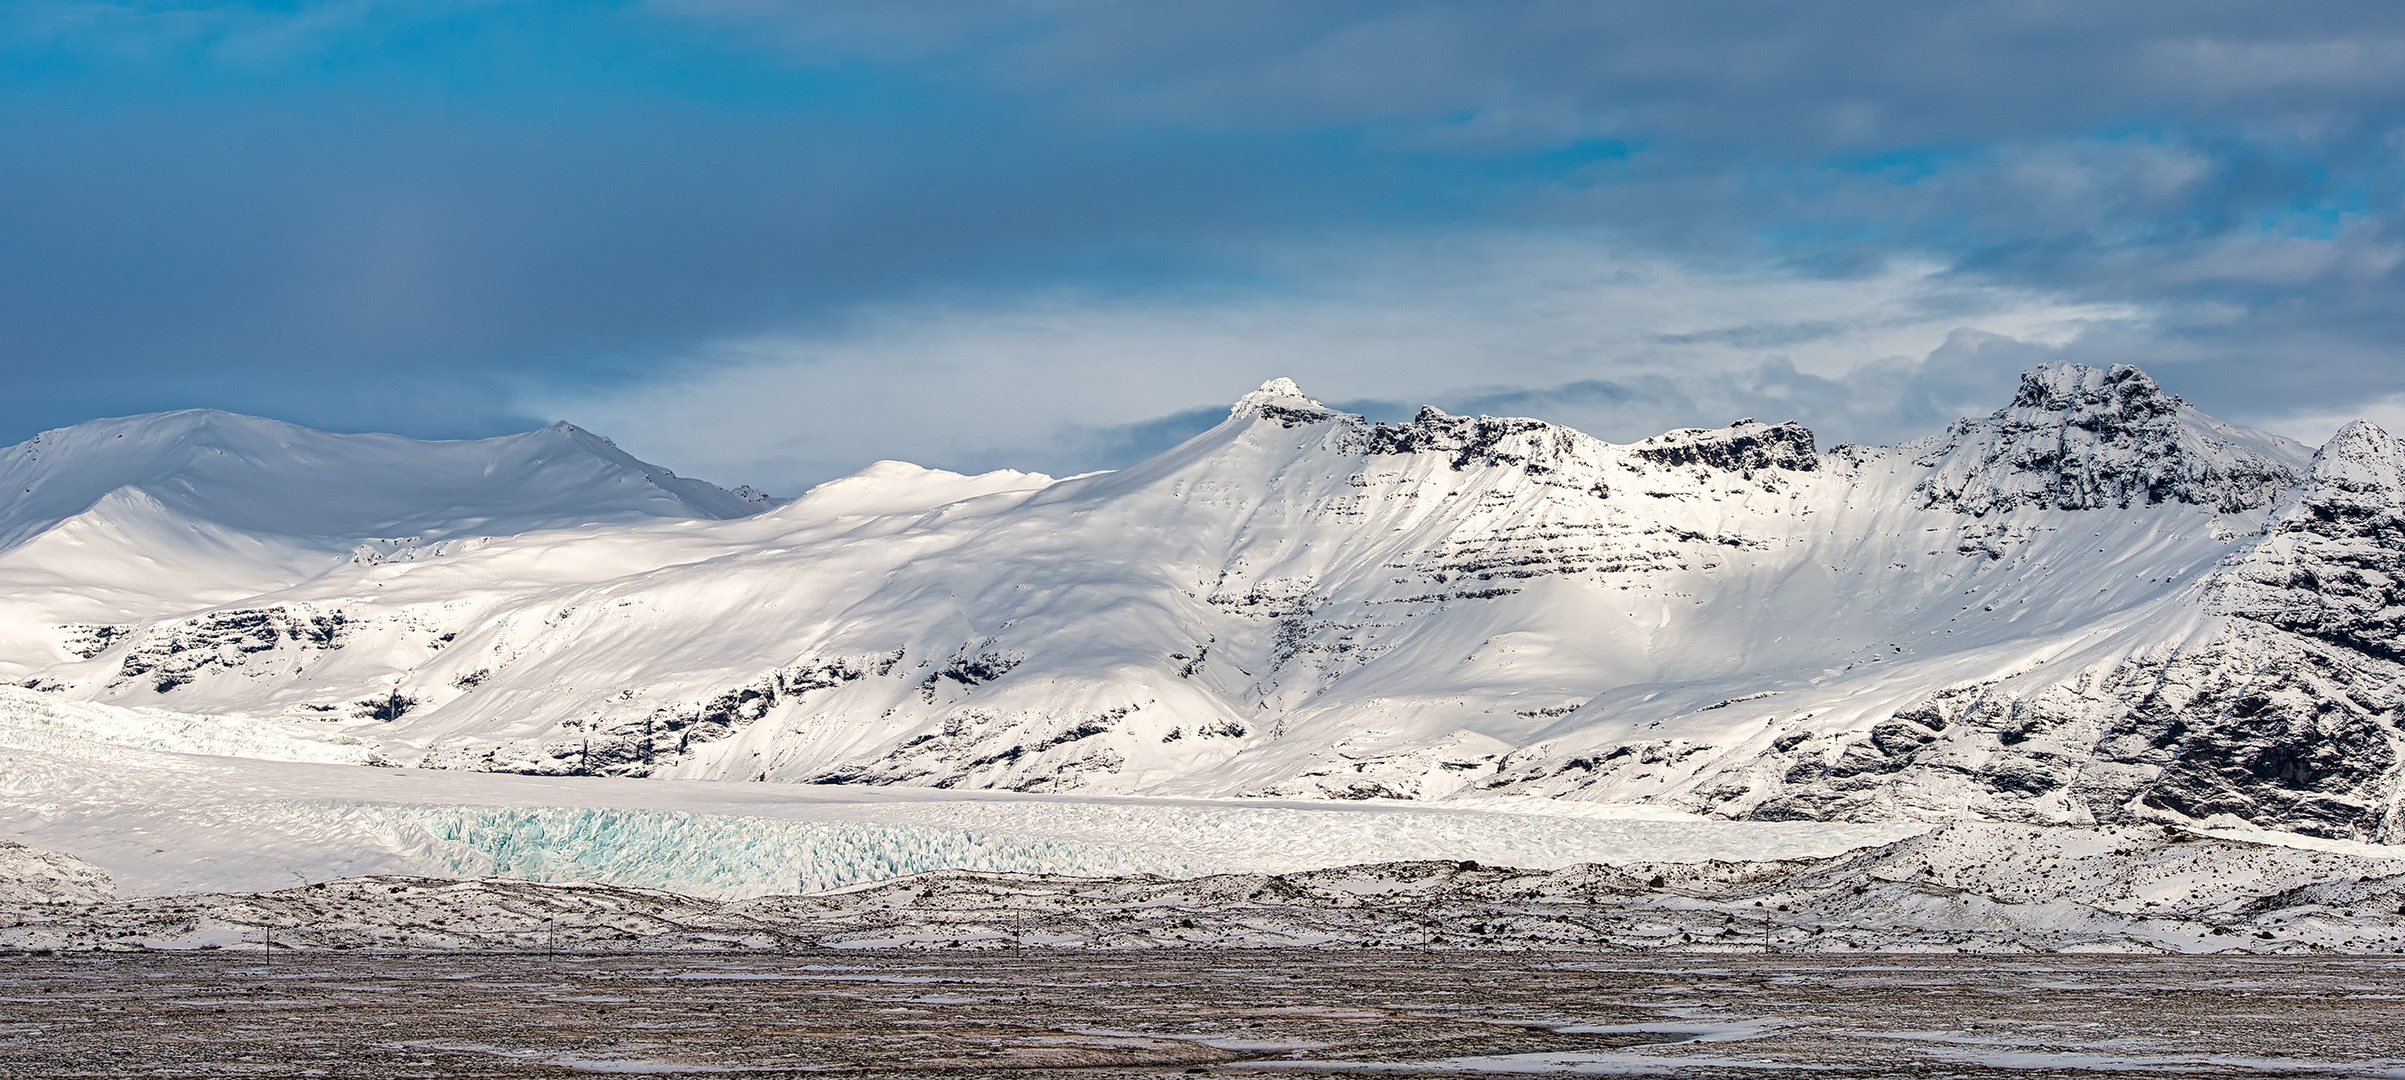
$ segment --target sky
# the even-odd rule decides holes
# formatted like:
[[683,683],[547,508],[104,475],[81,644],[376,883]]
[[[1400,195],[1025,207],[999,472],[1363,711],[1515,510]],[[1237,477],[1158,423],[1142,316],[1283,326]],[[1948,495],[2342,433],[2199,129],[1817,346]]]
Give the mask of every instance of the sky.
[[2020,370],[2046,359],[2135,364],[2210,413],[2315,442],[2358,415],[2405,429],[2405,6],[2392,3],[1380,2],[508,2],[169,4],[0,1],[0,443],[97,417],[207,406],[340,430],[470,439],[572,421],[681,473],[788,495],[885,457],[968,471],[1007,467],[1065,474],[1128,465],[1224,418],[1227,403],[1270,377],[1292,377],[1317,399],[1384,418],[1439,408],[1549,418],[1615,441],[1744,417],[1803,420],[1825,443],[1903,441],[2004,403]]

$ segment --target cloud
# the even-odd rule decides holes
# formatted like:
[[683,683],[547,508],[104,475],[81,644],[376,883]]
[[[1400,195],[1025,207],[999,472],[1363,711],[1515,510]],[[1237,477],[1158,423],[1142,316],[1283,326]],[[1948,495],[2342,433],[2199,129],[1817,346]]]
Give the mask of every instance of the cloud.
[[1799,151],[2014,140],[2125,122],[2133,117],[2284,116],[2344,109],[2361,121],[2394,111],[2405,49],[2405,17],[2388,3],[2326,3],[2269,14],[2256,6],[2182,3],[2086,4],[2072,2],[1927,4],[1907,0],[1804,6],[1772,0],[1741,0],[1705,5],[1669,0],[1607,4],[1330,2],[1305,5],[1257,0],[1166,8],[1054,1],[973,4],[783,3],[725,0],[664,5],[658,10],[765,32],[780,49],[823,60],[849,55],[903,56],[1026,92],[1074,93],[1093,111],[1199,125],[1393,124],[1438,137],[1473,129],[1554,145],[1610,131]]
[[1125,464],[1218,420],[1226,403],[1269,376],[1292,376],[1321,399],[1392,413],[1430,402],[1452,410],[1526,413],[1570,423],[1609,438],[1631,439],[1676,426],[1725,423],[1742,412],[1804,418],[1832,438],[1889,439],[1921,433],[1970,409],[1994,408],[2020,367],[2101,327],[2141,322],[2144,313],[1956,279],[1921,263],[1845,278],[1759,271],[1708,273],[1591,243],[1519,235],[1297,253],[1283,260],[1280,280],[1324,285],[1133,299],[1065,293],[992,302],[886,307],[832,331],[755,336],[699,351],[673,377],[595,395],[567,385],[529,388],[518,409],[565,416],[686,471],[791,490],[891,457],[954,469],[1019,468],[1066,473]]
[[[635,438],[658,425],[634,401],[672,401],[697,423],[722,399],[745,427],[653,438],[676,466],[799,484],[872,445],[936,463],[1083,467],[1156,445],[1269,372],[1292,372],[1335,399],[1521,402],[1616,436],[1786,407],[1841,437],[1894,438],[1977,383],[1938,354],[1963,327],[2056,355],[2145,364],[2196,400],[2257,417],[2309,416],[2405,390],[2405,10],[2393,4],[1784,3],[1083,2],[877,3],[671,0],[639,5],[33,3],[0,13],[0,374],[0,428],[15,435],[100,414],[211,404],[338,428],[487,435],[566,413]],[[767,406],[805,417],[833,394],[869,404],[789,432]],[[893,394],[957,430],[912,435]],[[1995,368],[2007,346],[1983,339],[1966,371]]]
[[2392,433],[2405,432],[2405,394],[2390,394],[2352,402],[2343,408],[2313,408],[2267,417],[2258,426],[2312,446],[2319,446],[2328,440],[2338,429],[2355,420],[2368,420]]

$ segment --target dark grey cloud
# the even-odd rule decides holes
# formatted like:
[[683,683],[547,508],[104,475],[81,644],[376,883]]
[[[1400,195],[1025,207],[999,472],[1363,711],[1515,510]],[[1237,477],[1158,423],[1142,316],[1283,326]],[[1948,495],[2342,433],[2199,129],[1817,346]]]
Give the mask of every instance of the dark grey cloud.
[[[2000,386],[2031,355],[2142,363],[2197,401],[2250,420],[2316,414],[2405,389],[2405,9],[2392,4],[1672,3],[756,4],[725,0],[630,6],[17,4],[0,22],[0,369],[6,434],[105,413],[210,404],[340,427],[465,436],[536,423],[560,402],[707,384],[726,375],[730,340],[850,341],[865,312],[992,312],[1066,292],[1102,298],[1095,309],[1212,310],[1275,341],[1294,312],[1407,322],[1513,271],[1457,259],[1461,236],[1550,234],[1614,260],[1682,266],[1695,281],[1784,277],[1877,290],[1903,265],[1930,266],[1936,282],[1903,308],[1670,318],[1632,337],[1543,311],[1530,318],[1582,343],[1465,332],[1451,372],[1423,349],[1408,383],[1447,408],[1559,413],[1611,435],[1783,410],[1845,437],[1893,437]],[[972,463],[1024,451],[1055,470],[1119,461],[1190,426],[1208,402],[1160,403],[1131,392],[974,447],[945,436],[888,451]],[[1997,292],[2122,313],[2073,333],[2003,344]],[[1982,329],[1962,342],[1830,359],[1850,343],[1885,342],[1876,318]],[[907,427],[913,397],[968,392],[955,364],[867,404]],[[1225,348],[1219,382],[1249,386],[1296,352]],[[1386,390],[1352,361],[1330,367],[1330,397],[1381,400]],[[843,448],[781,443],[795,483],[834,466]],[[794,376],[788,411],[812,409],[812,389],[865,382]],[[1346,276],[1367,282],[1330,308],[1260,299],[1342,292]],[[1023,342],[988,363],[1042,369],[1041,348]],[[1719,358],[1666,374],[1664,356]]]

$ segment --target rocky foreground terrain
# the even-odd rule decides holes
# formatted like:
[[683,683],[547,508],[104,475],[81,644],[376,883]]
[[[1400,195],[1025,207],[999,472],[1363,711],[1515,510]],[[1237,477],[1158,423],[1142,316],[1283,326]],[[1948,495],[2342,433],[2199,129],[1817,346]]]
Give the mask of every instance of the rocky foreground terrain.
[[1068,952],[729,954],[624,957],[515,953],[420,954],[404,960],[355,954],[152,953],[0,959],[0,1076],[81,1077],[160,1076],[512,1078],[653,1074],[1140,1078],[1510,1074],[1780,1077],[2388,1077],[2405,1071],[2405,1032],[2394,1021],[2405,978],[2387,959],[2295,957],[1712,957],[1264,950],[1146,954]]
[[1102,878],[944,871],[827,893],[718,901],[653,890],[495,879],[463,881],[384,876],[347,879],[271,892],[102,899],[99,871],[25,848],[0,849],[18,874],[15,896],[47,889],[46,902],[17,904],[0,917],[0,947],[21,950],[349,950],[780,951],[831,949],[1192,948],[1328,947],[1501,950],[1541,948],[1746,953],[2099,951],[2193,953],[2405,953],[2405,859],[2255,843],[2151,825],[2084,829],[1960,823],[1895,843],[1820,859],[1574,866],[1550,872],[1432,861],[1373,864],[1285,874]]

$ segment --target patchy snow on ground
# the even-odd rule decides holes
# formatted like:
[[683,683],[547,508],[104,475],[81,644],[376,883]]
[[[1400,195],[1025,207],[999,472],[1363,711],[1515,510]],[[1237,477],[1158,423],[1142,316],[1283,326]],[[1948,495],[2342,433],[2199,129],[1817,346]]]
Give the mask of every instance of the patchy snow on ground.
[[[1522,869],[1448,860],[1373,863],[1299,872],[1097,876],[945,870],[831,891],[724,901],[663,890],[499,879],[463,880],[376,874],[259,892],[210,893],[30,907],[0,921],[0,948],[88,950],[231,947],[255,934],[294,949],[537,949],[581,952],[842,949],[1078,948],[1143,949],[1306,947],[1842,954],[1860,952],[2405,953],[2405,862],[2217,839],[2162,825],[2071,828],[1968,823],[1835,857]],[[1757,1037],[1761,1030],[1681,1023],[1597,1032],[1716,1041]]]
[[0,839],[0,906],[22,908],[37,905],[86,903],[108,900],[114,892],[112,881],[104,871],[81,860],[62,854],[33,848]]

